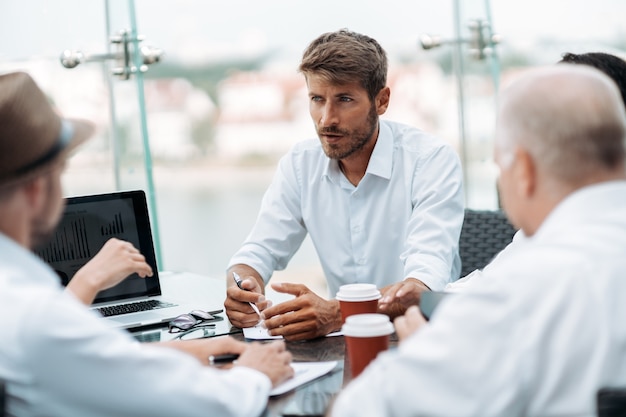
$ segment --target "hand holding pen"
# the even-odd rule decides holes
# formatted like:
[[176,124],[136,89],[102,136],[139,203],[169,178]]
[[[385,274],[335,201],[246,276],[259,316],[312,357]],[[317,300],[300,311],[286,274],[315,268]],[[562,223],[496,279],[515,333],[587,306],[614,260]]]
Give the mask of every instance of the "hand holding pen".
[[[250,291],[245,289],[244,289],[242,285],[242,280],[239,275],[235,272],[233,272],[233,277],[236,283],[239,288],[245,291]],[[262,321],[263,317],[261,313],[255,303],[249,302],[248,303],[256,313],[259,317],[260,321]]]

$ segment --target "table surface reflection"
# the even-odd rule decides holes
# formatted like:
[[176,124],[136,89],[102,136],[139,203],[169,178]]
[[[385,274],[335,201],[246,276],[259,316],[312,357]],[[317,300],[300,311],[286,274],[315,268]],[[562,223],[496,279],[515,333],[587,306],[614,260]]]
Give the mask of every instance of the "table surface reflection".
[[[311,340],[295,342],[286,342],[287,349],[292,353],[294,362],[337,361],[337,366],[329,373],[280,396],[271,397],[268,401],[268,405],[262,416],[266,417],[295,416],[323,416],[332,400],[350,380],[349,361],[345,355],[345,342],[343,336],[331,336]],[[162,292],[165,296],[197,305],[199,309],[212,310],[222,308],[225,295],[225,280],[190,273],[178,272],[160,272]],[[178,338],[187,339],[218,336],[228,334],[239,340],[245,340],[241,329],[231,326],[223,312],[223,319],[210,328],[202,328],[190,333],[180,334],[170,334],[166,329],[158,328],[132,332],[137,339],[143,342],[165,341]],[[284,294],[268,292],[267,297],[275,302],[280,302]],[[396,338],[392,337],[391,346],[396,345]]]

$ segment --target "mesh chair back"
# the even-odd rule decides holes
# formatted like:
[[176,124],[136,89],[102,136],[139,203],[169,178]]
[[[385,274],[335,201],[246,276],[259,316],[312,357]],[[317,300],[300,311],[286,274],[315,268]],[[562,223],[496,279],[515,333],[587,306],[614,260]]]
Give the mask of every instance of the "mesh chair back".
[[511,242],[516,230],[510,223],[502,210],[476,210],[466,209],[459,242],[459,251],[462,264],[460,277],[463,277],[475,270],[484,268],[494,257]]
[[626,417],[626,388],[603,388],[598,391],[597,398],[597,417]]
[[6,389],[5,382],[1,380],[0,381],[0,417],[1,415],[3,417],[7,415],[6,406]]

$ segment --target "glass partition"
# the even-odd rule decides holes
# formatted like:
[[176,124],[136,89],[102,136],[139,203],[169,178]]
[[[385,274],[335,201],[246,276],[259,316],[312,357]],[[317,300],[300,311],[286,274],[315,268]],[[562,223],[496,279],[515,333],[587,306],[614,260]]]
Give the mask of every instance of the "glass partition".
[[469,208],[482,209],[494,209],[498,207],[497,191],[495,186],[497,172],[493,162],[493,135],[495,124],[496,101],[500,76],[499,61],[496,44],[498,39],[495,33],[488,0],[455,0],[454,22],[456,39],[463,40],[454,44],[454,64],[458,87],[459,125],[459,136],[462,142],[461,155],[465,169],[465,177],[466,203]]
[[435,34],[424,34],[420,37],[422,48],[426,50],[437,49],[433,55],[448,72],[450,79],[454,79],[457,111],[456,118],[457,129],[452,132],[450,141],[456,144],[463,166],[465,182],[465,194],[467,207],[475,209],[494,209],[498,207],[497,191],[495,183],[497,171],[493,163],[492,152],[496,102],[500,76],[500,69],[497,45],[499,38],[495,32],[489,0],[453,0],[454,7],[450,17],[453,24],[453,34],[446,36]]
[[63,178],[66,195],[91,194],[119,190],[144,189],[148,197],[158,265],[162,265],[155,191],[153,183],[143,88],[142,65],[138,38],[133,0],[106,0],[98,3],[75,0],[61,0],[53,3],[43,0],[27,0],[4,4],[0,19],[4,40],[0,64],[0,71],[5,72],[19,70],[27,71],[32,75],[62,114],[92,120],[97,126],[96,135],[70,160]]
[[[104,0],[100,2],[77,0],[26,0],[4,3],[0,15],[0,71],[23,69],[31,73],[64,114],[91,119],[98,125],[96,136],[72,158],[63,180],[68,196],[141,187],[149,194],[161,269],[188,271],[221,277],[231,255],[236,251],[254,223],[263,194],[272,177],[277,161],[295,142],[316,136],[308,112],[305,84],[297,69],[302,51],[319,34],[345,27],[375,37],[388,52],[390,68],[388,81],[392,91],[391,104],[383,117],[416,126],[453,144],[463,161],[467,206],[473,208],[496,208],[498,204],[492,150],[497,93],[500,83],[522,66],[557,62],[563,52],[607,51],[622,56],[626,45],[621,17],[626,13],[626,3],[615,0],[599,0],[593,9],[565,0],[491,3],[487,0],[431,2],[392,0],[384,2],[319,0],[314,9],[303,12],[301,4],[288,0],[233,0],[228,2],[149,0]],[[304,282],[325,296],[324,278],[312,243],[307,239],[286,271],[277,273],[274,279]],[[70,63],[81,52],[80,62],[69,69],[60,64],[60,55],[64,50],[75,51],[66,58]],[[424,49],[424,34],[430,35],[431,49]],[[568,19],[558,18],[567,8]]]
[[154,47],[143,45],[144,35],[138,32],[135,0],[105,0],[106,42],[107,54],[116,58],[105,60],[109,74],[107,81],[110,93],[110,123],[113,171],[117,189],[142,189],[146,191],[150,212],[157,262],[161,269],[166,268],[161,253],[161,244],[156,190],[154,182],[152,156],[147,118],[144,87],[144,72],[148,71],[148,65],[159,62],[162,51]]

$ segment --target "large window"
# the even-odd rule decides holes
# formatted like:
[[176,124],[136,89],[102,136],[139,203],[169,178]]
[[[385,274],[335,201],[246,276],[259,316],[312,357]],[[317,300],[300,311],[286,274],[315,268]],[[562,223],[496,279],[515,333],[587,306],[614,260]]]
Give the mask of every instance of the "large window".
[[[498,87],[523,66],[555,63],[564,52],[604,51],[623,55],[626,39],[621,18],[626,14],[626,3],[620,0],[600,0],[594,3],[567,0],[511,2],[467,1],[426,2],[420,1],[323,0],[307,5],[288,0],[181,1],[151,0],[104,0],[100,2],[77,0],[27,0],[4,3],[0,15],[0,33],[5,41],[0,49],[0,71],[23,69],[32,73],[64,114],[92,119],[99,125],[97,136],[73,158],[64,179],[68,196],[151,186],[146,172],[152,171],[155,205],[152,221],[160,228],[161,268],[221,276],[228,260],[254,223],[263,193],[272,176],[278,158],[297,141],[316,135],[308,115],[306,91],[302,77],[296,71],[303,48],[320,33],[345,27],[375,37],[389,53],[392,102],[384,117],[417,126],[435,134],[452,144],[462,156],[466,178],[467,205],[473,208],[494,208],[498,205],[491,149]],[[115,52],[117,46],[109,41],[123,30],[134,30],[146,38],[140,44],[164,50],[161,60],[141,75],[141,90],[133,73],[126,82],[111,73],[120,62],[98,60],[97,55]],[[302,279],[323,292],[324,282],[312,245],[307,240],[285,274],[291,280]],[[58,58],[65,49],[77,50],[90,57],[71,70],[63,67]],[[441,46],[426,50],[419,43],[423,33],[442,40]],[[483,28],[484,51],[472,43],[477,21]],[[151,159],[146,162],[146,133]],[[502,36],[493,49],[494,33]]]

